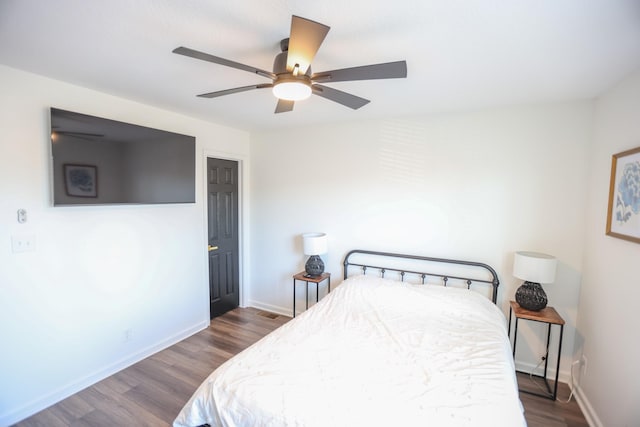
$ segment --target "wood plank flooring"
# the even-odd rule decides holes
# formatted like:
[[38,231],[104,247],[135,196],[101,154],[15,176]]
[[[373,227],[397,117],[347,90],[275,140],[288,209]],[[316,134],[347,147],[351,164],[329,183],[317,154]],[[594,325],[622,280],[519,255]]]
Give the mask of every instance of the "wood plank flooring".
[[[570,390],[568,385],[564,383],[559,383],[557,399],[556,401],[521,392],[520,397],[522,403],[525,409],[525,417],[529,427],[589,427],[589,426],[579,406],[573,397],[570,402],[564,403],[569,399]],[[531,381],[528,375],[518,373],[517,376],[520,388],[536,392],[540,392]]]
[[[251,308],[239,308],[213,320],[210,327],[54,405],[15,425],[17,427],[56,427],[60,426],[89,427],[147,426],[152,427],[170,426],[177,414],[199,385],[215,368],[265,335],[288,321],[288,317],[274,315]],[[569,390],[565,384],[560,384],[558,402],[520,393],[529,427],[589,427],[574,399],[568,404],[559,402],[568,398]],[[519,381],[527,381],[528,378],[519,377]]]

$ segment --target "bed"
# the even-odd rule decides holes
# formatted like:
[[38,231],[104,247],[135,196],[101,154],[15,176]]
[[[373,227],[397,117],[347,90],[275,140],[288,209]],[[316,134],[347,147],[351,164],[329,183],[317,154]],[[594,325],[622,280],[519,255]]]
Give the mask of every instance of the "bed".
[[200,386],[175,419],[173,427],[222,426],[501,426],[507,427],[526,426],[519,398],[504,315],[496,306],[498,277],[490,266],[481,263],[359,250],[348,252],[344,262],[344,281],[317,304],[220,366]]

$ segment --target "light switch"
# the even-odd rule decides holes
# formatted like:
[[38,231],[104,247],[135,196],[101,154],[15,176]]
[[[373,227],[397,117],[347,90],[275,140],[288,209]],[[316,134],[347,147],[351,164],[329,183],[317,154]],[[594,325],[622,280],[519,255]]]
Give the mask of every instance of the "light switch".
[[27,213],[26,209],[19,209],[17,212],[17,217],[18,223],[26,223],[27,221]]

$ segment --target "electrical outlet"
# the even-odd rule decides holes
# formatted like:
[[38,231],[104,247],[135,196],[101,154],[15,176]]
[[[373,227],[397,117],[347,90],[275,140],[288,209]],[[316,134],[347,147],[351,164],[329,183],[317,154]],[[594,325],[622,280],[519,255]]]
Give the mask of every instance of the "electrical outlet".
[[28,252],[32,252],[36,250],[36,239],[35,235],[12,235],[11,238],[12,252],[15,253]]
[[586,356],[584,355],[581,356],[581,361],[582,372],[586,377],[587,372],[588,360]]
[[133,329],[129,328],[125,330],[123,334],[123,340],[125,343],[131,341],[133,333]]

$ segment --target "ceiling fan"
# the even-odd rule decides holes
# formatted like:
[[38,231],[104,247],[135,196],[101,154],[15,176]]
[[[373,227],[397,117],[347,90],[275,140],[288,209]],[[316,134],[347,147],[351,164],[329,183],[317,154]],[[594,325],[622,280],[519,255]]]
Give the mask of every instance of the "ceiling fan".
[[402,78],[407,76],[406,60],[313,73],[311,72],[311,63],[331,27],[293,15],[291,23],[290,36],[280,42],[281,52],[275,56],[272,72],[250,66],[184,47],[179,47],[173,50],[174,53],[250,72],[271,79],[272,83],[262,83],[196,95],[205,98],[212,98],[257,89],[271,88],[278,100],[275,113],[292,111],[295,101],[303,100],[314,94],[354,109],[360,108],[371,101],[321,84],[344,81]]

